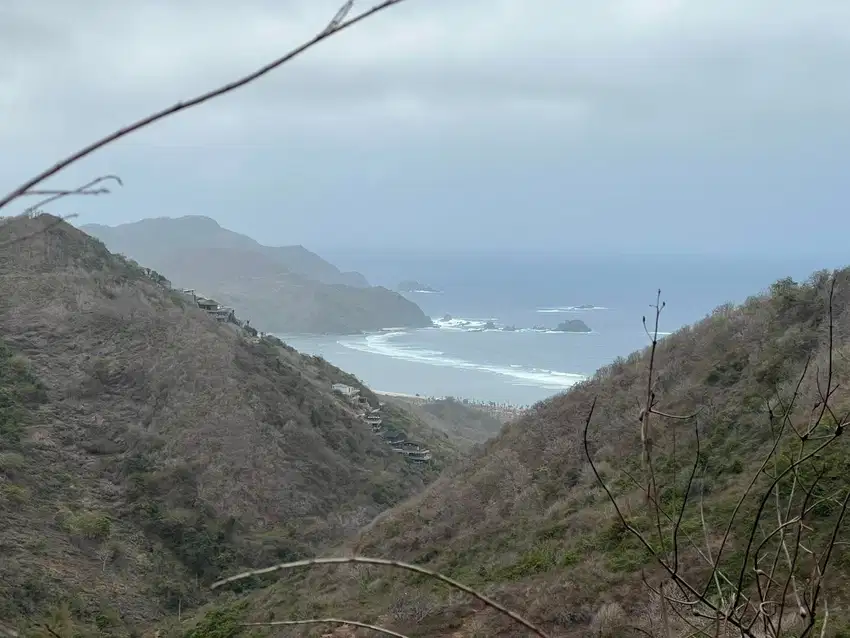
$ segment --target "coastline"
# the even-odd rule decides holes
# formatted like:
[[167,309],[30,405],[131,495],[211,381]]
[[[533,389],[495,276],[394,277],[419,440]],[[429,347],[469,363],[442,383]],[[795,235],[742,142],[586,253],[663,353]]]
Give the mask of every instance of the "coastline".
[[532,407],[528,405],[518,405],[505,402],[489,402],[459,397],[444,397],[426,396],[406,393],[372,390],[377,396],[400,400],[419,405],[440,401],[452,400],[469,408],[485,412],[504,423],[520,417]]

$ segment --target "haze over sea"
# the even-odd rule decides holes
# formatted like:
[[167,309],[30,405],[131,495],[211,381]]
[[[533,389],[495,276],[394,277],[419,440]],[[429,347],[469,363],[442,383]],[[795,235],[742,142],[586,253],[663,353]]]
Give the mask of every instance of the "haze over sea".
[[[300,351],[317,354],[360,378],[375,390],[432,396],[451,396],[521,405],[531,404],[564,390],[602,366],[649,344],[640,319],[645,315],[650,322],[657,288],[666,304],[658,330],[666,334],[702,318],[726,302],[740,303],[786,275],[804,281],[814,270],[841,265],[839,261],[820,258],[764,258],[684,256],[649,256],[573,257],[522,255],[358,255],[332,254],[327,256],[342,268],[359,270],[374,284],[394,288],[401,280],[412,279],[441,291],[437,294],[406,293],[435,321],[448,315],[471,323],[461,328],[456,321],[420,330],[388,330],[381,334],[335,337],[304,337],[280,335]],[[529,329],[539,324],[553,329],[561,320],[580,318],[594,331],[588,334],[537,332]],[[517,332],[481,329],[488,320],[498,327],[516,325]],[[585,305],[595,306],[591,311],[575,308]]]

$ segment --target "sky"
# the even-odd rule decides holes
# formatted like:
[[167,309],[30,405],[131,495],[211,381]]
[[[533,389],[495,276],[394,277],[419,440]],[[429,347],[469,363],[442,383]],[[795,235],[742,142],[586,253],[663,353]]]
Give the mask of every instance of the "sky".
[[[248,87],[129,136],[59,174],[48,186],[73,188],[104,172],[120,175],[126,185],[107,197],[66,199],[49,210],[57,214],[79,214],[78,223],[118,224],[153,216],[208,215],[226,227],[272,245],[299,243],[319,252],[370,251],[672,253],[761,255],[843,253],[849,233],[850,170],[850,1],[837,0],[408,0],[331,38]],[[336,12],[340,0],[149,0],[131,3],[102,0],[1,0],[0,15],[0,190],[6,191],[85,144],[144,115],[246,74],[316,34]]]

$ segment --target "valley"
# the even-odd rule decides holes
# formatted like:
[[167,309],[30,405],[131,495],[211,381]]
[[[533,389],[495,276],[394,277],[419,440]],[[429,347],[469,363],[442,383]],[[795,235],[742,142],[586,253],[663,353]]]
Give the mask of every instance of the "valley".
[[[743,600],[757,599],[759,579],[741,562],[752,520],[767,534],[771,524],[755,508],[762,493],[777,500],[780,526],[795,526],[791,512],[816,506],[818,515],[796,530],[819,561],[835,542],[843,542],[848,450],[840,435],[850,400],[846,392],[850,286],[849,271],[815,273],[806,284],[785,279],[740,306],[723,306],[706,318],[598,371],[594,376],[505,424],[476,408],[449,400],[419,401],[376,394],[353,377],[318,357],[302,355],[276,338],[248,332],[239,321],[220,321],[152,272],[108,251],[99,241],[48,215],[5,221],[0,239],[13,242],[0,259],[3,401],[0,459],[3,561],[0,614],[4,627],[59,623],[65,633],[125,635],[157,629],[160,636],[249,636],[245,623],[332,616],[393,628],[407,636],[515,635],[516,621],[435,581],[380,565],[380,560],[401,561],[456,579],[513,610],[547,636],[616,635],[648,628],[661,612],[640,574],[656,582],[712,584],[703,561],[720,550],[718,538],[739,497],[742,503],[725,536],[718,595],[727,595],[741,564]],[[849,566],[837,551],[824,578],[813,578],[806,560],[775,568],[802,588],[817,585],[830,593],[830,624],[841,628]],[[361,556],[368,564],[276,572],[209,587],[244,570],[325,556]],[[640,405],[652,387],[652,475],[648,475]],[[768,468],[784,462],[778,451],[800,460],[770,488]],[[764,538],[758,551],[780,551],[785,537]],[[640,496],[650,479],[659,508]],[[677,572],[664,575],[677,542]]]

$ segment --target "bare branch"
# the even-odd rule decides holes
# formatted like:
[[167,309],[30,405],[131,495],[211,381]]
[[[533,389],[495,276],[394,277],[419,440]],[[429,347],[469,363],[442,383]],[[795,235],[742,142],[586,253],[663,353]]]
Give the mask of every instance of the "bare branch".
[[38,190],[40,189],[26,191],[20,196],[41,196],[64,195],[76,194],[79,195],[94,195],[109,194],[111,191],[105,188],[100,188],[98,189],[94,189],[79,191],[58,190],[44,189]]
[[322,33],[330,32],[338,28],[340,23],[343,21],[353,6],[355,0],[347,0],[343,6],[339,9],[337,13]]
[[[405,0],[385,0],[354,17],[336,24],[332,21],[325,29],[311,39],[248,75],[212,90],[149,115],[135,122],[117,130],[81,149],[21,184],[0,200],[0,210],[19,197],[48,178],[60,172],[69,166],[105,146],[167,117],[194,107],[243,87],[262,77],[333,35],[340,32],[377,13],[400,3]],[[349,12],[344,6],[337,15],[343,17]]]
[[[781,439],[784,429],[789,421],[789,416],[796,400],[810,364],[811,357],[808,357],[802,373],[799,378],[789,406],[785,409],[785,413],[772,448],[765,457],[761,465],[754,475],[738,501],[731,515],[718,551],[711,577],[718,568],[720,563],[721,557],[728,541],[737,515],[753,488],[758,478],[762,473],[769,462],[773,457]],[[710,585],[711,578],[707,582],[702,594],[706,594]],[[736,604],[738,599],[738,588],[736,588]]]
[[386,566],[402,569],[424,575],[438,580],[454,588],[469,594],[483,603],[505,615],[542,638],[550,638],[546,633],[521,616],[466,585],[437,572],[415,565],[398,561],[377,558],[359,557],[331,557],[300,560],[248,571],[214,582],[210,587],[216,589],[224,585],[251,577],[301,567],[308,567],[327,564],[366,564]]
[[[36,194],[40,193],[48,196],[23,211],[19,216],[36,216],[42,206],[68,196],[77,195],[108,194],[112,191],[106,188],[100,188],[92,190],[92,187],[105,181],[115,181],[119,186],[123,186],[122,180],[116,175],[103,175],[73,190],[37,191],[27,191],[24,195]],[[44,227],[25,235],[0,243],[0,249],[5,248],[13,244],[24,241],[49,230],[53,227],[69,220],[77,217],[77,213],[63,216],[58,216],[56,220],[49,223]]]
[[52,191],[48,190],[40,191],[36,190],[32,191],[26,191],[24,195],[36,194],[40,193],[48,197],[31,206],[26,209],[23,214],[28,214],[49,204],[60,199],[73,195],[93,195],[108,194],[112,191],[106,188],[100,188],[92,190],[92,187],[97,185],[106,181],[114,181],[118,186],[123,186],[123,182],[120,177],[116,175],[109,174],[100,176],[81,186],[76,189],[70,190],[58,190]]
[[351,620],[332,618],[323,618],[319,619],[290,620],[248,623],[243,623],[239,626],[245,627],[278,626],[309,625],[324,624],[349,625],[356,627],[368,629],[384,635],[392,636],[396,638],[409,638],[408,636],[379,626]]
[[[846,495],[843,500],[840,512],[833,529],[823,562],[822,566],[819,561],[817,566],[820,577],[819,577],[812,597],[811,608],[816,609],[818,598],[825,573],[830,560],[832,551],[836,544],[837,537],[847,511],[848,505],[850,502],[850,490],[848,490]],[[814,618],[814,612],[811,616]]]
[[[722,615],[726,621],[740,630],[742,635],[754,638],[752,632],[737,619],[731,618],[708,599],[705,592],[701,593],[678,573],[651,544],[641,532],[628,522],[621,510],[609,488],[601,476],[590,452],[588,434],[589,428],[595,408],[596,402],[594,398],[585,421],[583,432],[583,446],[587,460],[598,483],[602,488],[624,528],[638,540],[654,559],[668,574],[680,590],[695,599],[691,601],[671,599],[678,604],[688,606],[701,603],[714,612],[714,616],[705,616],[713,619],[718,614]],[[717,572],[717,562],[713,567],[712,578]],[[669,596],[665,594],[666,599],[671,600]]]
[[674,555],[673,567],[675,571],[678,571],[679,565],[679,547],[678,540],[679,532],[693,483],[700,461],[700,443],[698,423],[695,422],[694,426],[696,445],[696,449],[693,467],[690,473],[679,513],[675,523],[672,535]]

